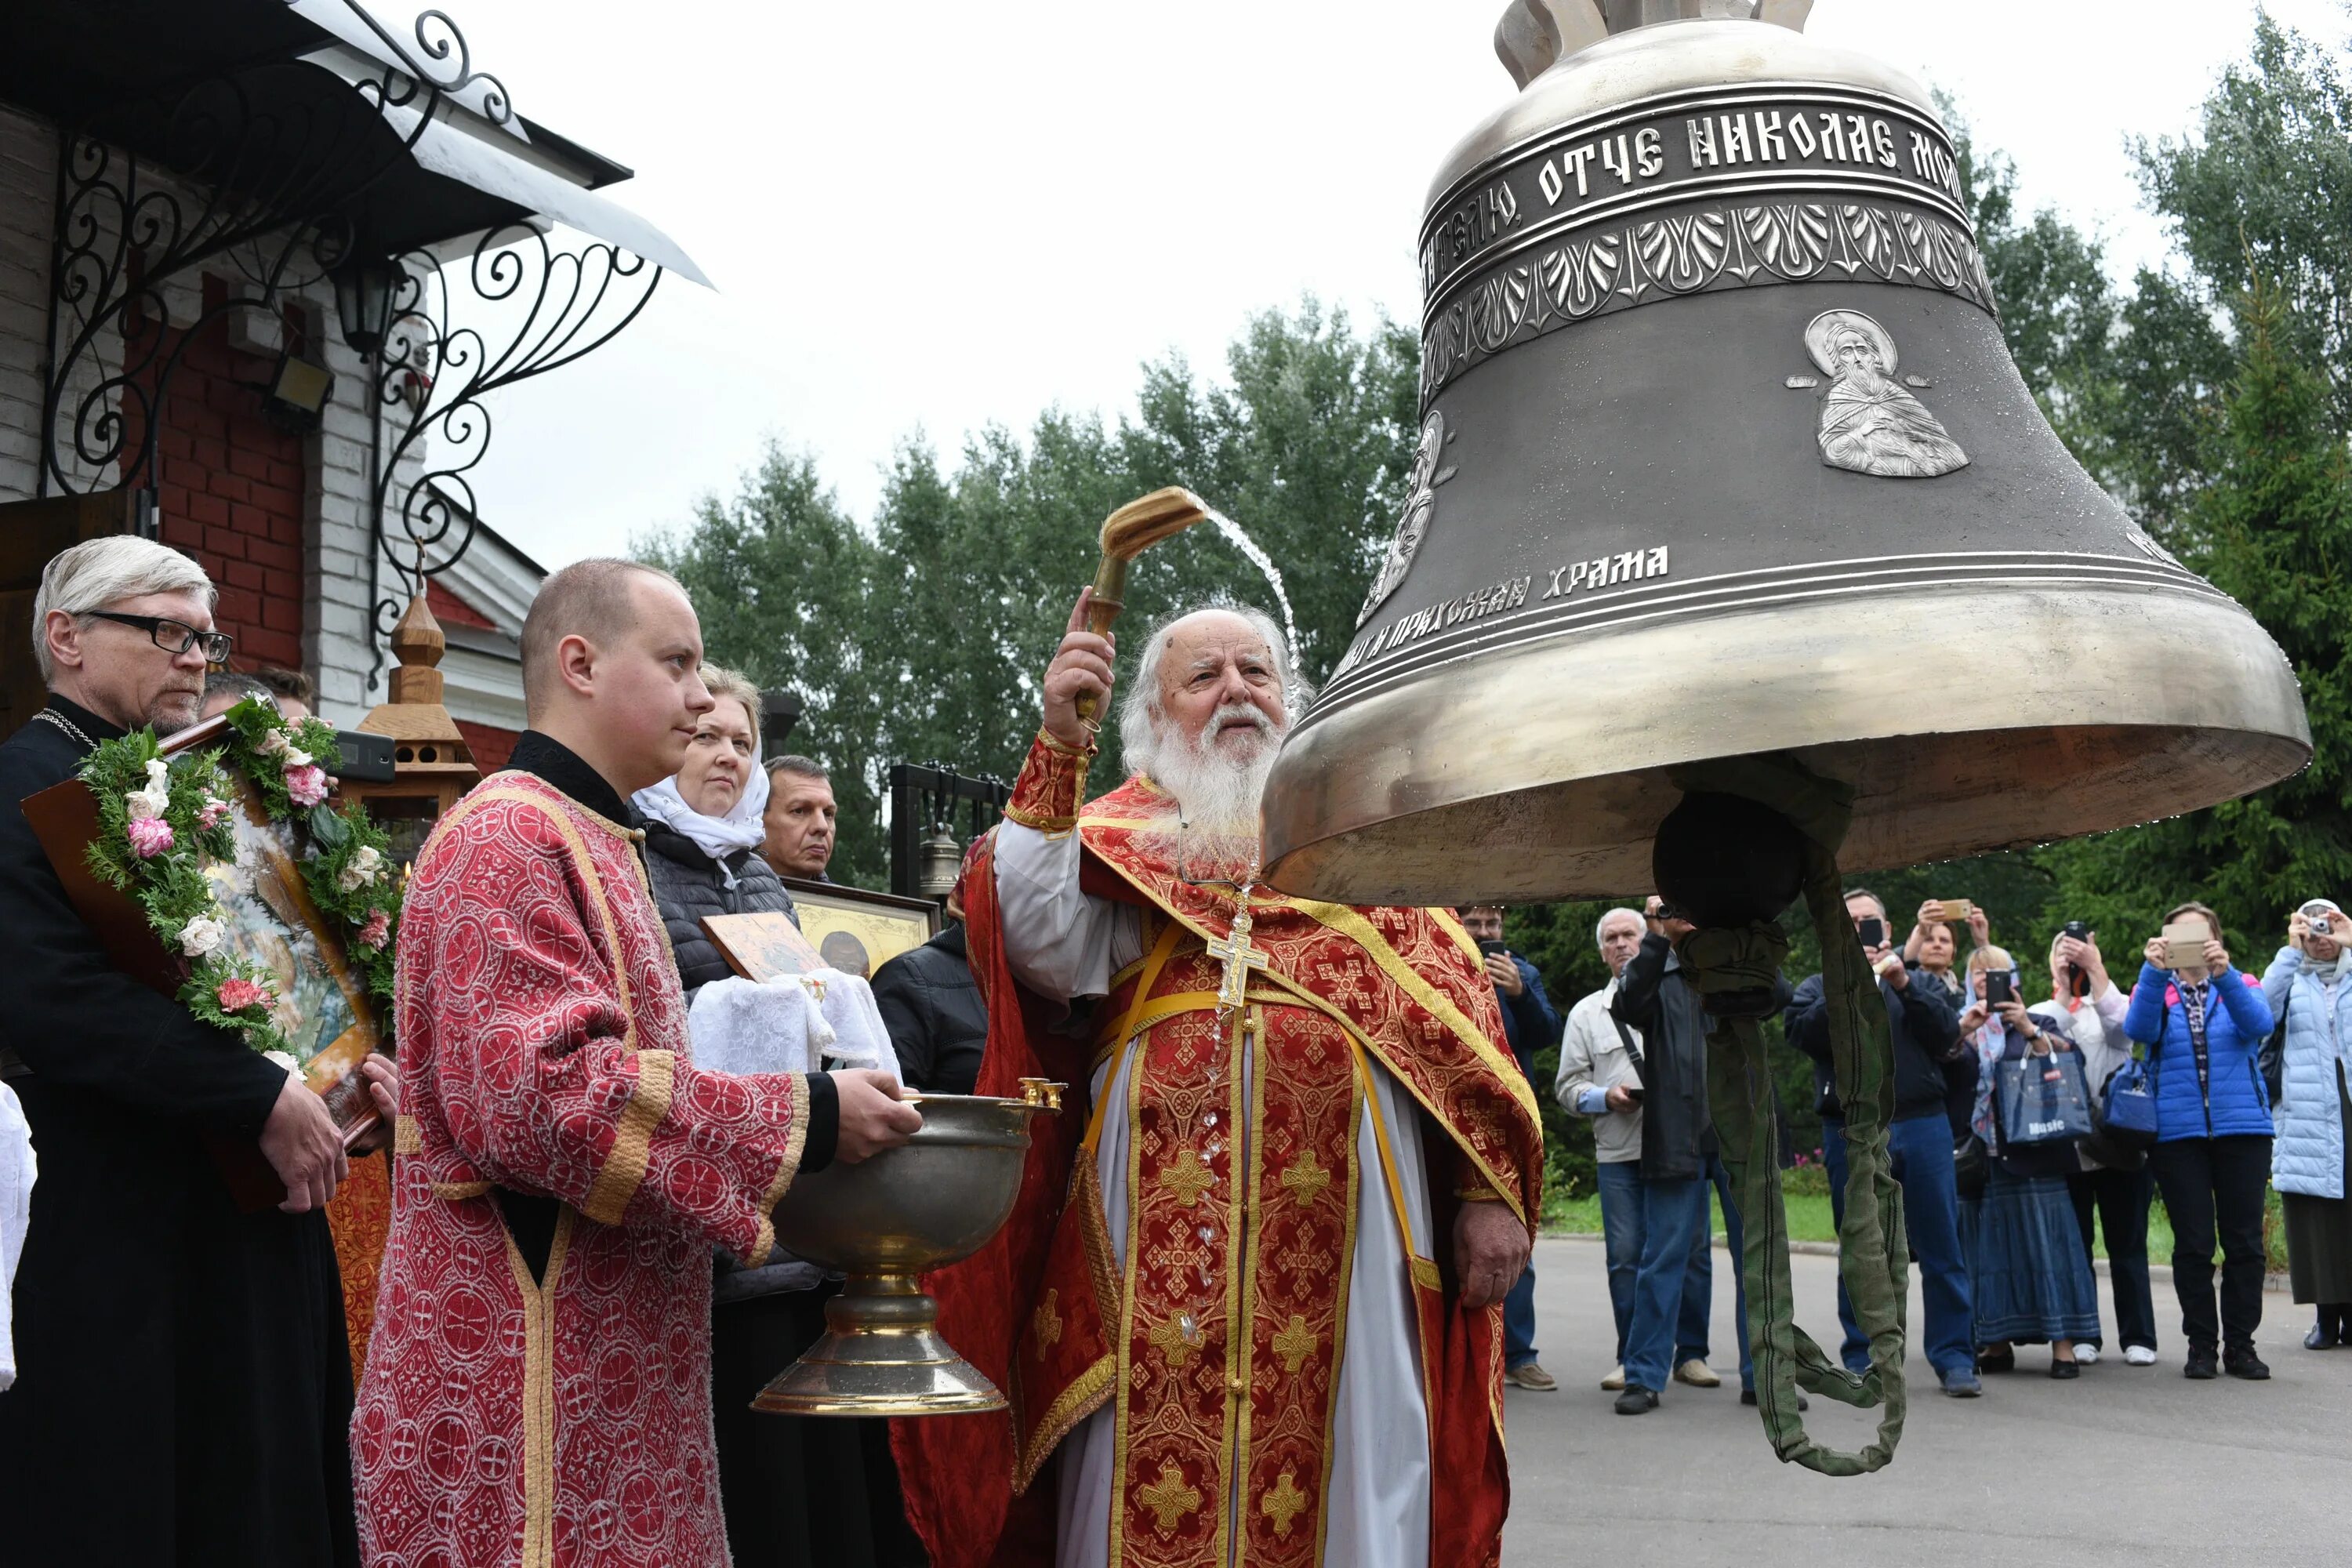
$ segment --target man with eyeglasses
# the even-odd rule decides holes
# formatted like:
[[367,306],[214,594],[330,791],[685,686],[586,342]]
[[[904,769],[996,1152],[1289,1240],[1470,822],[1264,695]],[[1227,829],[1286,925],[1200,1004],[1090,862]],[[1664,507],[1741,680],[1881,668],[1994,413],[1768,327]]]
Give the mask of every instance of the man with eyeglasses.
[[[35,602],[33,653],[51,694],[46,706],[0,747],[0,990],[6,1002],[0,1073],[22,1101],[39,1161],[27,1235],[13,1291],[16,1383],[0,1400],[1,1527],[10,1562],[147,1565],[215,1563],[310,1568],[358,1563],[346,1436],[352,1396],[340,1285],[323,1207],[346,1169],[337,1131],[320,1098],[231,1034],[199,1023],[177,1003],[115,968],[74,909],[19,808],[23,798],[76,774],[95,745],[145,725],[167,736],[197,719],[208,663],[226,658],[233,640],[213,625],[214,587],[196,563],[157,543],[124,535],[81,543],[49,563]],[[239,1213],[207,1144],[257,1142],[289,1194],[281,1212]],[[98,1497],[91,1485],[100,1464],[127,1482]],[[395,1083],[387,1072],[374,1090],[388,1116]]]

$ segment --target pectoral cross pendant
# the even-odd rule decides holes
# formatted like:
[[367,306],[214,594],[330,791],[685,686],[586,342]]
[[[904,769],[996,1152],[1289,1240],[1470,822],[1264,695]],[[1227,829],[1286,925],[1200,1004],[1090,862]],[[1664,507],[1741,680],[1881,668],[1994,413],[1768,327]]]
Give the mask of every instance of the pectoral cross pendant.
[[1218,1011],[1221,1018],[1245,1005],[1250,970],[1265,970],[1270,964],[1271,953],[1250,944],[1253,919],[1248,901],[1254,884],[1244,884],[1236,892],[1236,911],[1228,937],[1207,942],[1206,953],[1224,964],[1218,994]]

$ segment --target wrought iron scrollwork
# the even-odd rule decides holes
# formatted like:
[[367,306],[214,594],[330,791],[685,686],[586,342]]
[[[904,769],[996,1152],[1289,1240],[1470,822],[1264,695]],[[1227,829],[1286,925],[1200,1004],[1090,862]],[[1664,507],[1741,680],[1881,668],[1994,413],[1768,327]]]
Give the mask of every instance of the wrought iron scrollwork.
[[517,223],[483,234],[466,263],[443,265],[421,252],[401,258],[390,324],[374,366],[373,411],[383,435],[374,473],[375,584],[387,563],[394,574],[394,591],[373,593],[373,618],[379,637],[385,640],[410,596],[463,556],[475,536],[478,512],[469,475],[485,457],[492,426],[488,395],[571,363],[599,348],[629,325],[650,301],[663,268],[623,248],[599,240],[562,248],[536,226]]
[[[292,59],[252,63],[197,82],[171,105],[136,104],[100,114],[61,134],[55,214],[40,485],[44,494],[152,485],[161,411],[184,353],[205,327],[228,312],[257,307],[274,312],[349,254],[355,241],[346,214],[351,203],[404,161],[445,98],[479,84],[483,113],[499,122],[513,115],[503,84],[473,68],[470,51],[446,14],[430,10],[416,19],[412,48],[351,0],[344,3],[400,63],[339,87],[316,68]],[[240,286],[174,322],[169,295],[193,285],[206,264],[236,272]],[[404,110],[404,127],[388,124],[385,110]],[[133,139],[150,149],[143,156],[122,150]]]

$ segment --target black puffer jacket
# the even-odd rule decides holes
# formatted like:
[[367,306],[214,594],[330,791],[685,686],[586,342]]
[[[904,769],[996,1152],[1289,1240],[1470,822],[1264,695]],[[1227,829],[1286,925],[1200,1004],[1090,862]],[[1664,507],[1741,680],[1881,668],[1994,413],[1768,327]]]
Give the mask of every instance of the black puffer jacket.
[[707,915],[782,911],[799,922],[793,900],[773,870],[751,849],[740,850],[729,858],[726,871],[689,838],[662,823],[649,820],[646,826],[645,859],[656,905],[665,922],[686,994],[690,999],[704,984],[730,975],[730,965],[702,931],[700,921]]
[[873,978],[873,994],[908,1084],[932,1092],[965,1095],[972,1093],[985,1047],[988,1024],[986,1007],[969,967],[965,927],[958,922],[920,946],[887,962]]

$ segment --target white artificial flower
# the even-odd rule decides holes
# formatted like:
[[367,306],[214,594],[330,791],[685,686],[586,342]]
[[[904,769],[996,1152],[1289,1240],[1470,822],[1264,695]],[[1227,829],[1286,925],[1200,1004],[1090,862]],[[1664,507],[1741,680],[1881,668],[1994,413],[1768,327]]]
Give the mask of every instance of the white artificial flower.
[[353,891],[363,886],[373,882],[379,877],[383,858],[373,846],[363,846],[355,852],[338,877],[339,886],[345,891]]
[[290,1076],[299,1079],[303,1077],[301,1065],[290,1052],[272,1049],[262,1053],[266,1058],[284,1068]]
[[222,921],[209,914],[192,918],[181,930],[179,939],[184,954],[192,958],[201,958],[214,952],[220,947],[226,937],[226,927]]
[[264,755],[270,755],[287,750],[291,742],[284,729],[273,728],[265,732],[261,739],[256,742],[256,751]]
[[161,817],[167,803],[167,797],[151,791],[133,791],[126,794],[124,797],[128,816],[132,821]]
[[144,763],[147,779],[147,793],[161,797],[167,796],[169,792],[169,765],[160,759],[153,759]]
[[289,744],[284,748],[281,763],[285,769],[290,770],[309,765],[313,760],[310,754]]

